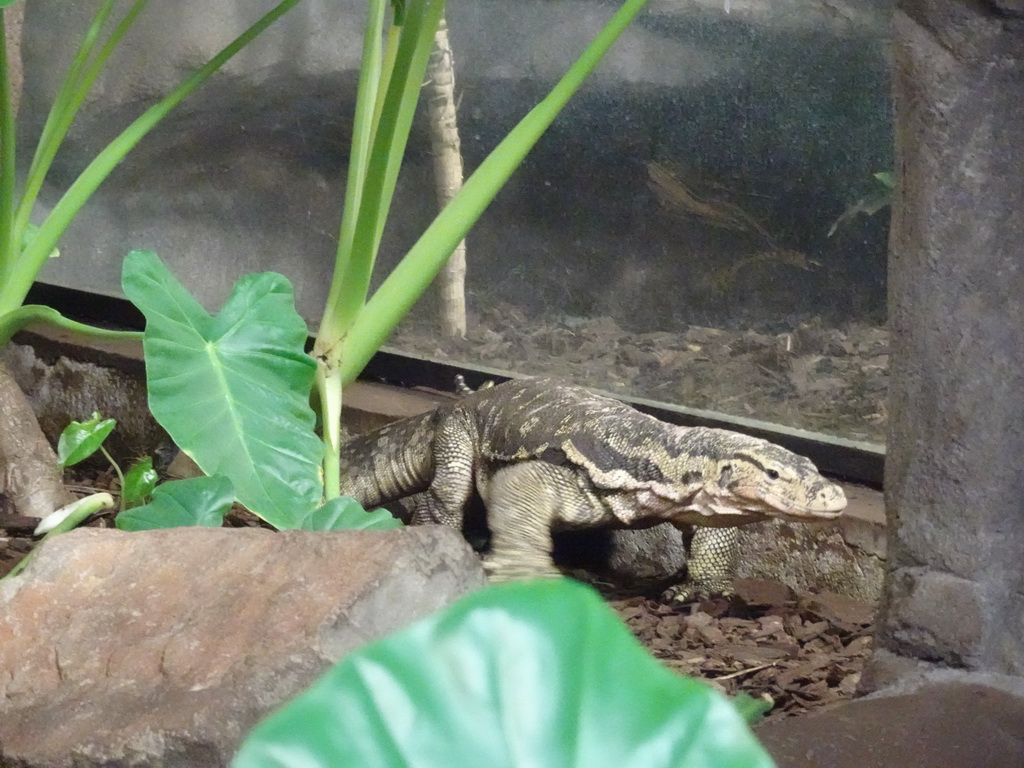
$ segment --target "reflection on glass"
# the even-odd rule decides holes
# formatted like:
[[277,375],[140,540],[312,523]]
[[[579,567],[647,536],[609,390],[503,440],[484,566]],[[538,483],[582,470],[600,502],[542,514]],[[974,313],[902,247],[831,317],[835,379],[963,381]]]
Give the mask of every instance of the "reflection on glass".
[[[654,2],[620,41],[594,79],[559,119],[469,238],[467,290],[469,329],[466,339],[442,339],[431,302],[423,302],[389,343],[398,350],[520,372],[558,375],[607,390],[874,442],[884,440],[887,349],[884,276],[892,161],[890,145],[888,2],[735,0],[728,10],[718,1],[691,3]],[[598,2],[452,2],[448,15],[461,95],[458,119],[467,171],[472,170],[501,133],[546,90],[610,8]],[[430,162],[412,152],[411,166]]]

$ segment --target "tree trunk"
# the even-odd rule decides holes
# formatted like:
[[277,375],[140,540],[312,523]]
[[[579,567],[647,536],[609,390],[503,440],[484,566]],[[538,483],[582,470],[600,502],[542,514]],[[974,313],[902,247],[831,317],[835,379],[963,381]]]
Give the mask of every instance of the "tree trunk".
[[0,364],[0,493],[4,494],[16,513],[23,516],[41,518],[75,500],[64,487],[54,451],[41,430],[31,406],[24,394],[4,366]]
[[25,3],[21,2],[3,8],[6,36],[6,42],[12,111],[17,115],[23,88],[23,66],[21,52],[22,33]]
[[[445,17],[441,16],[427,70],[427,98],[438,204],[439,210],[444,208],[461,188],[463,180],[463,167],[454,93],[455,83],[452,52]],[[464,239],[457,247],[438,277],[439,309],[442,332],[447,337],[466,337],[465,283],[466,265],[466,247]]]

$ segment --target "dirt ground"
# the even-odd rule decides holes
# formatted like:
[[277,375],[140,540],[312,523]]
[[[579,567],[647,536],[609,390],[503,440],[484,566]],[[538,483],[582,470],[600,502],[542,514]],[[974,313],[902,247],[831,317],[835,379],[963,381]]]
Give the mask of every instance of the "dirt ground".
[[851,697],[858,686],[863,665],[872,648],[873,607],[834,593],[797,593],[776,581],[740,580],[735,584],[737,595],[696,604],[673,605],[644,596],[608,596],[610,603],[645,646],[667,666],[683,674],[703,679],[726,694],[743,692],[774,704],[766,718],[796,715]]
[[[622,591],[608,585],[596,585],[643,644],[668,667],[686,675],[701,678],[729,695],[742,691],[774,703],[766,718],[797,715],[853,695],[864,663],[872,647],[873,606],[839,595],[827,593],[798,593],[778,582],[740,579],[736,584],[737,595],[694,604],[667,603],[658,596]],[[0,575],[4,575],[34,547],[36,541],[32,534],[37,520],[12,516],[0,501]],[[85,477],[69,475],[69,487],[83,495],[96,489],[110,489],[115,482],[111,471]],[[234,527],[263,525],[257,518],[241,509],[227,516],[226,524]],[[91,519],[89,526],[112,527],[111,514]]]
[[391,349],[440,360],[471,363],[498,369],[567,378],[620,395],[639,397],[762,420],[861,441],[884,442],[887,420],[886,399],[889,350],[888,332],[884,327],[858,323],[832,328],[817,317],[784,329],[732,330],[690,325],[684,331],[636,333],[622,329],[611,317],[527,316],[510,304],[497,304],[471,319],[466,339],[440,339],[435,323],[408,318],[389,341]]

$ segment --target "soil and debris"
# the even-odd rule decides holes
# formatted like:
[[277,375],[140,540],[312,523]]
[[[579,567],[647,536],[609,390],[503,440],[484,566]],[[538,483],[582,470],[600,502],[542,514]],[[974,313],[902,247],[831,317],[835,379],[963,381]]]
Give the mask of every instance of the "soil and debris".
[[[766,718],[796,715],[853,696],[872,643],[873,606],[833,593],[796,592],[777,581],[737,580],[735,596],[691,604],[669,603],[659,598],[597,586],[645,647],[668,667],[686,675],[701,678],[727,694],[742,692],[774,703]],[[10,571],[36,544],[32,533],[38,520],[11,515],[0,500],[0,577]],[[111,469],[91,473],[73,468],[68,473],[69,488],[79,497],[98,490],[116,491],[116,479]],[[256,517],[237,506],[225,519],[225,524],[234,527],[266,525]],[[98,527],[113,527],[113,512],[96,517],[87,524]]]
[[637,333],[626,331],[610,317],[529,316],[511,304],[496,304],[472,319],[466,339],[441,339],[432,321],[408,318],[388,343],[396,350],[436,359],[463,361],[497,369],[563,377],[619,394],[716,411],[869,442],[884,443],[887,419],[886,400],[889,353],[888,331],[881,326],[853,322],[842,328],[830,327],[817,317],[785,328],[733,330],[691,325],[681,332],[664,331]]
[[669,668],[703,680],[730,696],[742,691],[755,698],[764,698],[774,705],[765,718],[796,715],[852,697],[857,688],[862,669],[873,645],[873,606],[835,593],[796,592],[778,581],[737,580],[734,596],[691,604],[673,604],[645,597],[608,595],[610,603],[646,648]]

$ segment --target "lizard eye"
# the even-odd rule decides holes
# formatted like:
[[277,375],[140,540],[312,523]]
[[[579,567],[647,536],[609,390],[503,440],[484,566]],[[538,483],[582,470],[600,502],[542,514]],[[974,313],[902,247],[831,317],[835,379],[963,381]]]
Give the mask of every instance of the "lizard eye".
[[769,479],[776,480],[780,478],[780,474],[777,470],[771,469],[766,469],[766,473]]

